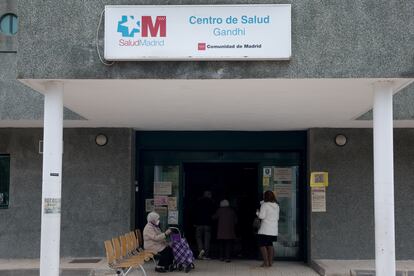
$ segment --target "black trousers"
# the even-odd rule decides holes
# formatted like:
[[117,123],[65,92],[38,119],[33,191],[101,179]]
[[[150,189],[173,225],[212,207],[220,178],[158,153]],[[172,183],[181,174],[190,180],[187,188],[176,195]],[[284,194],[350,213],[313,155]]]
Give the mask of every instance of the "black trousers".
[[233,240],[229,239],[225,240],[219,240],[220,244],[220,258],[223,259],[230,259],[231,257],[232,250]]
[[158,266],[164,267],[164,268],[168,269],[171,264],[172,266],[174,258],[172,247],[168,246],[157,254],[159,254]]

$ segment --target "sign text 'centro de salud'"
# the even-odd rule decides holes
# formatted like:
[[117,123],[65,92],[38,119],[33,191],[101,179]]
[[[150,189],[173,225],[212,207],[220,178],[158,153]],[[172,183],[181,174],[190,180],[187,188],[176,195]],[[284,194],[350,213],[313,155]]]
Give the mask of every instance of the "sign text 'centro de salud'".
[[205,5],[131,6],[105,6],[105,59],[110,60],[228,60],[286,60],[291,58],[291,7],[288,3],[279,5],[223,5],[209,6]]

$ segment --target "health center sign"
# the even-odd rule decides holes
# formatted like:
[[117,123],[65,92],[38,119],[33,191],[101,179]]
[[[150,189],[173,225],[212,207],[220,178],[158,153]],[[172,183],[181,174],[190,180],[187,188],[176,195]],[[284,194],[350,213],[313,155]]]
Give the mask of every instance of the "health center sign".
[[139,5],[129,6],[105,6],[105,32],[104,45],[105,59],[122,61],[137,60],[278,60],[288,60],[291,56],[291,4],[275,5],[218,5],[214,6],[202,5],[171,5],[143,6]]

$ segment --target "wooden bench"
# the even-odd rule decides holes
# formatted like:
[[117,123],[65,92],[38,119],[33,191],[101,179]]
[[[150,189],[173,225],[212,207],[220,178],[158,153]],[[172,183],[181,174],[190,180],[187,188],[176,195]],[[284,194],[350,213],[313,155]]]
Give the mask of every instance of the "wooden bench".
[[137,237],[135,233],[141,233],[137,230],[134,232],[130,232],[120,236],[112,238],[112,240],[108,240],[104,241],[105,248],[108,265],[110,268],[115,270],[117,274],[126,275],[134,268],[140,268],[144,275],[145,276],[147,275],[145,270],[142,265],[147,261],[153,260],[155,264],[154,253],[147,251],[143,250],[141,246],[141,241],[139,237]]
[[137,243],[136,246],[139,250],[141,252],[146,255],[149,255],[153,259],[157,252],[153,252],[148,250],[143,249],[143,240],[141,232],[139,229],[137,229],[133,232],[131,232],[131,236],[132,235],[137,238],[136,239]]

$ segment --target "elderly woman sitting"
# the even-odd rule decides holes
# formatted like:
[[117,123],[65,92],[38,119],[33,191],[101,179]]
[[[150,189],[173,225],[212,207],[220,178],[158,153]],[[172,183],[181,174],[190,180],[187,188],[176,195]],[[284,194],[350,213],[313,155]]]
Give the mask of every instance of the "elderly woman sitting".
[[154,271],[161,272],[166,272],[172,268],[173,260],[173,253],[172,248],[167,244],[166,238],[171,232],[170,228],[163,233],[159,226],[160,221],[160,217],[158,213],[154,212],[150,212],[147,217],[147,223],[143,231],[144,249],[150,251],[159,255],[159,260],[157,265]]

